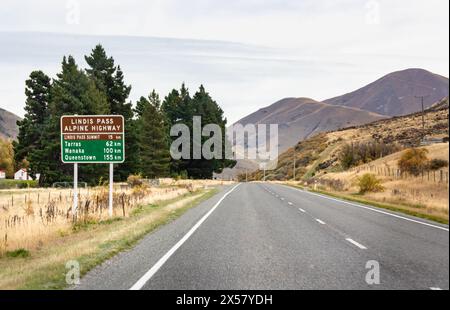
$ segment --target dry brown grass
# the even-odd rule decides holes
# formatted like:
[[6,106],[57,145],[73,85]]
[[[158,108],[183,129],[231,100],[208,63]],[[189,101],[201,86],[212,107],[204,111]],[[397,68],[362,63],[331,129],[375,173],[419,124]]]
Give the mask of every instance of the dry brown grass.
[[[71,189],[36,189],[0,190],[0,257],[7,252],[22,248],[29,250],[39,249],[46,244],[62,236],[69,234],[73,229],[74,223],[83,223],[96,222],[108,219],[108,189],[104,187],[80,189],[79,198],[78,216],[75,220],[71,213],[73,200]],[[130,188],[123,185],[117,184],[115,188],[113,213],[115,217],[128,217],[133,209],[141,205],[151,204],[158,201],[169,200],[205,187],[221,184],[221,182],[211,181],[178,181],[166,186],[156,187],[140,187]]]
[[[403,152],[399,152],[386,157],[372,162],[368,165],[358,167],[349,171],[336,173],[329,173],[321,177],[322,180],[340,180],[344,185],[343,193],[348,194],[352,194],[358,192],[358,188],[356,182],[357,178],[370,171],[370,167],[381,181],[385,191],[378,193],[366,193],[363,197],[372,200],[384,203],[398,204],[420,209],[424,212],[442,217],[448,217],[449,207],[449,187],[447,182],[440,183],[432,178],[428,180],[427,176],[401,178],[384,175],[385,169],[397,170],[397,163]],[[437,144],[425,147],[429,151],[428,156],[431,159],[443,159],[448,160],[448,144]],[[337,191],[323,184],[321,186],[330,191]],[[443,171],[448,172],[448,168],[444,168]]]
[[94,225],[65,236],[60,236],[42,246],[42,248],[33,251],[31,256],[25,259],[12,259],[8,258],[0,259],[0,289],[7,289],[28,288],[37,289],[60,288],[65,286],[64,275],[66,262],[75,259],[79,261],[83,273],[115,253],[128,247],[132,243],[159,225],[164,223],[174,215],[193,204],[199,199],[208,195],[211,190],[204,190],[184,196],[166,205],[160,205],[155,208],[146,208],[143,214],[134,215],[107,225]]

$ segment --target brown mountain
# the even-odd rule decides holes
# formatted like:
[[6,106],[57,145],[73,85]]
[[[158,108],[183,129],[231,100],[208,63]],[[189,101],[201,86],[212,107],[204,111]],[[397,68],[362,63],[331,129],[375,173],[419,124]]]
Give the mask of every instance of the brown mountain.
[[[284,180],[293,178],[293,159],[296,155],[296,178],[306,180],[318,177],[341,170],[339,154],[343,146],[353,143],[370,143],[377,141],[389,145],[395,144],[401,149],[420,146],[424,135],[430,138],[448,138],[449,133],[448,116],[449,118],[448,99],[444,99],[435,104],[433,108],[426,111],[425,115],[426,125],[425,130],[422,129],[422,113],[414,113],[409,115],[380,120],[372,123],[333,132],[322,133],[301,141],[297,144],[295,154],[293,147],[279,156],[277,168],[267,172],[267,180]],[[248,174],[249,180],[261,180],[264,172],[256,171]]]
[[7,138],[16,139],[16,138],[18,134],[18,130],[17,121],[21,119],[20,118],[14,114],[5,110],[1,108],[0,109],[0,137],[3,138]]
[[[279,155],[281,154],[300,141],[307,139],[320,133],[370,123],[379,120],[387,118],[386,116],[354,108],[337,106],[331,105],[308,98],[286,98],[258,111],[251,114],[237,122],[244,126],[248,124],[278,124]],[[250,172],[259,168],[255,162],[248,160],[238,160],[236,166],[232,169],[225,169],[223,173],[215,176],[225,179],[233,178],[246,171]]]
[[300,141],[306,139],[319,133],[369,123],[386,117],[378,114],[354,108],[337,106],[332,105],[306,98],[286,98],[256,112],[238,121],[241,125],[254,124],[279,124],[279,152],[283,152]]
[[449,79],[422,69],[407,69],[409,70],[400,71],[389,74],[374,82],[360,89],[350,93],[324,101],[329,104],[356,108],[388,116],[401,116],[420,111],[421,109],[421,100],[414,96],[427,96],[424,101],[426,109],[436,102],[449,95]]

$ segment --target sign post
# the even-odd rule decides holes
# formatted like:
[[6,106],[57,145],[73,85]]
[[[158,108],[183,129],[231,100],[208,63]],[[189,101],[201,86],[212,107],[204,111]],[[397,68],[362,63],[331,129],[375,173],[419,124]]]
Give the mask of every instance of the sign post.
[[72,214],[74,219],[76,218],[77,211],[78,207],[78,165],[76,162],[74,165],[74,190]]
[[118,115],[102,116],[95,116],[88,115],[84,116],[61,116],[61,159],[63,163],[74,163],[74,204],[73,211],[75,217],[78,206],[78,164],[109,164],[109,216],[112,217],[113,213],[113,167],[114,163],[123,163],[125,160],[125,141],[124,120],[123,116]]
[[113,215],[113,168],[114,164],[110,162],[109,167],[109,216],[112,217]]

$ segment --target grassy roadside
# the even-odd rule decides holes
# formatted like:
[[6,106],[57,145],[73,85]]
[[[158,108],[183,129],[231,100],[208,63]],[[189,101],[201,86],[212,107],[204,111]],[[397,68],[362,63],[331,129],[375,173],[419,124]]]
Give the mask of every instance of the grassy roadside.
[[340,193],[324,191],[325,190],[315,190],[301,186],[294,185],[290,184],[285,184],[288,186],[320,194],[347,201],[359,203],[379,208],[401,213],[408,215],[433,221],[443,224],[449,224],[449,219],[446,217],[430,214],[423,210],[419,207],[410,205],[404,205],[387,203],[383,203],[376,201],[367,199],[361,196],[344,194]]
[[188,210],[218,193],[218,189],[209,189],[183,195],[172,200],[162,201],[158,203],[137,208],[129,218],[116,218],[108,221],[80,224],[73,228],[73,232],[60,238],[51,244],[31,253],[28,257],[4,257],[0,259],[0,289],[62,289],[66,287],[65,277],[67,270],[65,266],[68,261],[74,260],[79,262],[82,275],[86,274],[89,270],[120,252],[129,249],[147,234],[155,229],[176,219]]

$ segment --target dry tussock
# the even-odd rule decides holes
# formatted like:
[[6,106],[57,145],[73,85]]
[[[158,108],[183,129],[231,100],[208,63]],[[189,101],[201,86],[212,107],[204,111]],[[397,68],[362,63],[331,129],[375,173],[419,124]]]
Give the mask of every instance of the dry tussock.
[[[62,236],[69,234],[73,229],[75,223],[85,223],[102,221],[108,219],[108,187],[97,187],[93,188],[79,189],[79,201],[77,218],[74,218],[72,213],[73,193],[72,189],[30,189],[0,190],[0,258],[5,252],[23,248],[30,250],[39,249],[45,244]],[[172,182],[167,186],[154,187],[146,186],[130,187],[123,184],[116,184],[114,196],[113,217],[128,217],[133,209],[141,205],[147,205],[160,201],[169,200],[205,187],[224,184],[218,181],[198,181],[187,180]]]

